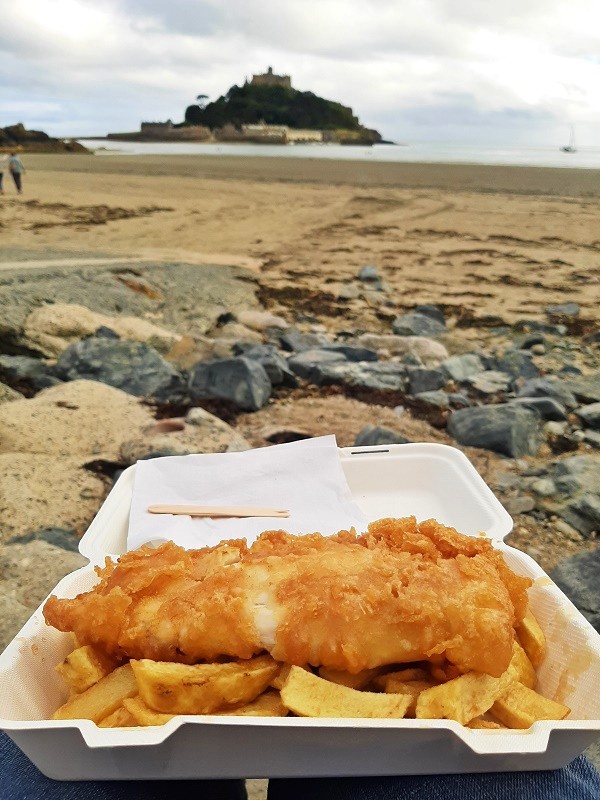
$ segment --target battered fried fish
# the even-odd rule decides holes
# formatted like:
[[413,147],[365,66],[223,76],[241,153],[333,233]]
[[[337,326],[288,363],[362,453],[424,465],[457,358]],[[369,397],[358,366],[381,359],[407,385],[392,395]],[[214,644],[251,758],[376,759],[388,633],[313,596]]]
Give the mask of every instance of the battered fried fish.
[[487,538],[465,536],[432,520],[417,524],[415,518],[381,520],[370,525],[365,536],[343,531],[329,538],[316,534],[293,536],[281,531],[267,531],[249,548],[243,540],[226,541],[216,547],[187,551],[170,542],[156,549],[145,546],[97,569],[100,581],[92,590],[73,599],[49,598],[43,611],[47,623],[62,631],[73,631],[81,643],[98,645],[116,656],[193,663],[225,656],[247,658],[267,649],[275,659],[298,665],[307,663],[355,672],[380,665],[445,657],[463,671],[476,670],[498,677],[509,665],[515,626],[525,614],[530,580],[513,574]]

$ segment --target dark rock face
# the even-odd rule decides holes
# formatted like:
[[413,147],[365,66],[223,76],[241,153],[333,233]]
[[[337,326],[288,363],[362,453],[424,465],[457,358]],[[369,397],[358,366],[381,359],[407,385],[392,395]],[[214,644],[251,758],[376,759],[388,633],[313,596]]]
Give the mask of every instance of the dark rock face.
[[595,429],[600,429],[600,401],[577,409],[575,410],[575,414],[579,417],[586,426]]
[[324,345],[331,344],[330,340],[325,334],[315,333],[303,333],[294,328],[289,328],[282,333],[278,333],[277,335],[283,349],[290,352],[300,353],[309,350],[317,349]]
[[343,362],[332,362],[319,364],[312,373],[310,380],[318,385],[337,385],[365,389],[404,392],[406,387],[406,369],[404,365],[392,362],[361,362],[357,363]]
[[510,400],[512,404],[524,406],[533,410],[537,411],[542,419],[547,420],[562,421],[567,419],[567,415],[566,410],[563,405],[556,400],[549,397],[520,397]]
[[600,530],[600,497],[598,493],[600,485],[600,455],[574,455],[557,462],[551,471],[550,476],[556,487],[558,496],[549,509],[553,513],[557,514],[583,535],[587,537]]
[[439,322],[445,327],[445,319],[444,314],[442,309],[435,305],[426,304],[415,307],[414,312],[420,314],[431,317]]
[[367,282],[375,282],[379,281],[379,277],[377,267],[374,265],[364,265],[359,271],[357,276],[360,281]]
[[407,438],[384,427],[366,425],[358,434],[355,441],[355,446],[376,446],[388,444],[405,444],[411,442]]
[[539,370],[532,360],[532,356],[531,352],[524,350],[507,350],[502,357],[494,359],[490,367],[495,370],[507,373],[514,379],[522,378],[527,379],[533,378],[539,376]]
[[575,318],[579,316],[581,308],[576,302],[567,302],[567,303],[551,305],[547,306],[545,310],[546,313],[550,319],[563,318]]
[[446,331],[445,325],[427,314],[410,312],[396,317],[392,324],[392,330],[396,335],[433,337],[438,336]]
[[471,377],[479,373],[483,372],[486,368],[480,356],[474,353],[466,353],[466,354],[451,356],[443,361],[440,367],[449,378],[458,383],[465,382]]
[[239,344],[234,346],[234,353],[259,362],[264,368],[273,387],[283,385],[292,388],[298,384],[295,376],[289,367],[286,359],[280,351],[273,345],[249,345]]
[[350,362],[373,362],[378,360],[378,355],[376,351],[354,345],[333,343],[335,344],[325,345],[321,349],[328,351],[341,354]]
[[261,408],[266,403],[270,396],[272,387],[265,368],[257,361],[243,357],[196,364],[191,371],[189,383],[190,393],[194,399],[204,399],[215,398],[230,401],[243,410],[255,411]]
[[446,376],[441,370],[421,368],[408,369],[409,383],[409,389],[411,394],[417,394],[423,392],[435,391],[442,388],[446,382]]
[[41,360],[26,356],[18,356],[0,355],[0,379],[9,386],[27,395],[34,394],[41,390],[62,383],[61,379],[57,375],[54,367]]
[[319,368],[327,364],[345,362],[346,364],[346,357],[341,351],[337,351],[318,349],[312,349],[304,351],[292,356],[288,360],[288,366],[292,372],[302,378],[310,381],[314,383],[318,383]]
[[555,400],[562,406],[570,410],[574,409],[577,405],[577,400],[564,381],[556,380],[551,380],[547,378],[536,378],[528,380],[518,392],[518,397],[523,398],[550,398]]
[[600,584],[600,546],[590,552],[584,552],[564,560],[552,571],[551,576],[558,586],[566,594],[598,632],[600,632],[600,594],[597,589]]
[[185,382],[180,372],[168,362],[164,360],[156,350],[143,343],[100,337],[91,337],[70,345],[61,355],[56,365],[56,374],[64,380],[86,379],[102,382],[136,396],[151,398],[159,402],[172,403],[181,402],[186,396]]
[[536,412],[511,404],[502,404],[460,409],[451,414],[448,424],[448,432],[460,444],[488,449],[514,458],[537,453],[539,446],[540,420]]
[[600,373],[596,373],[591,375],[570,379],[565,382],[568,388],[578,400],[584,403],[594,403],[600,401]]

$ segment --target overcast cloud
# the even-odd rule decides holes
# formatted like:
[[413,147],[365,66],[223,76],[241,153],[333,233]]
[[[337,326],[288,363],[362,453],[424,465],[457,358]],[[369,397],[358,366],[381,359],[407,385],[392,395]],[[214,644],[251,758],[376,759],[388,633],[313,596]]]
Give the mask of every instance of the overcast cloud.
[[429,0],[222,0],[0,0],[0,127],[19,121],[57,136],[90,135],[137,129],[141,120],[181,120],[186,106],[201,92],[214,99],[232,86],[271,64],[276,72],[291,74],[294,87],[351,105],[363,123],[398,141],[439,140],[507,144],[555,145],[567,138],[569,124],[576,124],[579,145],[600,146],[600,2],[593,0]]

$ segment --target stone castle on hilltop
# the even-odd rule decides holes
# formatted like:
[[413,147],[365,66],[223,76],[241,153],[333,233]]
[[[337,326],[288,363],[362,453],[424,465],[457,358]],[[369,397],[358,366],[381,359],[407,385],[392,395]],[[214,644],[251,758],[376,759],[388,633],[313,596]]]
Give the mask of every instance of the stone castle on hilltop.
[[280,75],[274,74],[271,66],[269,66],[267,72],[262,74],[254,74],[252,77],[251,84],[259,86],[281,86],[285,88],[292,88],[291,81],[291,77],[288,75]]

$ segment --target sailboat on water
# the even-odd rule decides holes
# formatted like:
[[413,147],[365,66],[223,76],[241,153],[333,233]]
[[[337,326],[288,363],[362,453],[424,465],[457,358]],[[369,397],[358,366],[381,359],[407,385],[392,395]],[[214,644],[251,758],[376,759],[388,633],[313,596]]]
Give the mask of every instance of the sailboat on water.
[[570,137],[568,145],[561,146],[560,150],[567,153],[573,153],[577,151],[575,144],[575,134],[574,127],[572,124],[570,127]]

